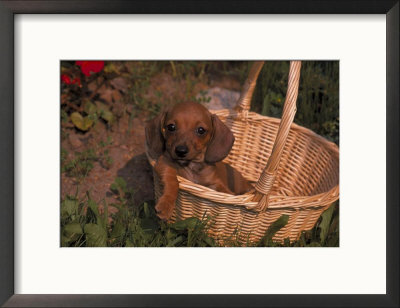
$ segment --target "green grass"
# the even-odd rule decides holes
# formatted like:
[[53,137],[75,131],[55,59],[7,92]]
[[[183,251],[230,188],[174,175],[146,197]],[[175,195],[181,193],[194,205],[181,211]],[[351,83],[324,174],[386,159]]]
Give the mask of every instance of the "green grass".
[[111,188],[118,196],[120,203],[110,204],[118,209],[117,213],[111,215],[112,220],[108,220],[108,204],[104,201],[100,204],[95,203],[88,192],[84,200],[78,200],[76,196],[67,196],[61,205],[61,245],[65,247],[177,247],[195,247],[216,246],[214,240],[206,234],[209,218],[205,217],[201,220],[192,218],[172,224],[168,224],[158,219],[154,210],[154,204],[143,203],[139,206],[132,204],[133,191],[126,188],[126,184],[122,178],[117,178]]
[[98,157],[93,149],[89,149],[81,152],[74,152],[74,158],[70,159],[67,158],[68,153],[65,149],[61,149],[61,172],[65,172],[67,176],[71,177],[75,177],[80,180],[84,179],[94,167],[93,163],[98,160]]
[[[99,204],[94,201],[88,192],[84,199],[80,200],[75,196],[66,196],[61,205],[61,246],[66,247],[200,247],[241,246],[235,236],[222,241],[217,241],[210,237],[207,232],[212,222],[213,217],[205,215],[200,219],[194,217],[171,224],[161,221],[156,215],[153,203],[133,204],[133,190],[128,188],[123,178],[117,178],[111,187],[113,192],[117,194],[119,202],[110,205],[118,209],[117,213],[111,215],[112,220],[108,220],[109,206],[104,200]],[[263,238],[258,242],[247,242],[245,246],[252,247],[310,247],[339,246],[339,217],[337,204],[333,204],[321,217],[313,229],[302,232],[298,241],[291,242],[287,238],[283,243],[273,242],[272,237],[287,224],[289,216],[283,214],[266,232]]]
[[[154,92],[156,99],[151,101],[146,98],[146,94],[151,84],[151,81],[154,76],[159,73],[167,73],[172,76],[173,80],[178,82],[183,81],[184,85],[185,100],[197,100],[191,93],[192,93],[195,83],[201,81],[206,82],[205,76],[205,72],[208,66],[212,65],[211,62],[185,61],[148,61],[144,62],[136,62],[131,64],[131,73],[128,77],[131,86],[128,92],[128,101],[133,104],[136,115],[143,113],[147,114],[148,119],[152,117],[160,112],[163,106],[180,101],[174,101],[174,99],[165,95],[161,90],[155,90]],[[203,100],[207,100],[207,98],[202,98]]]
[[94,162],[99,162],[102,167],[106,169],[109,169],[113,163],[113,160],[109,153],[109,150],[105,148],[112,143],[111,137],[108,137],[106,141],[100,141],[98,146],[84,150],[81,152],[78,151],[74,152],[73,158],[68,158],[68,151],[62,148],[61,151],[61,172],[66,174],[69,177],[75,177],[79,181],[83,181],[94,167]]
[[[83,199],[77,199],[77,194],[73,196],[66,196],[61,205],[61,245],[71,247],[99,246],[104,247],[214,247],[222,244],[206,234],[214,218],[206,215],[201,219],[193,218],[173,224],[168,224],[158,219],[154,211],[154,203],[134,204],[133,199],[134,191],[120,178],[116,178],[111,188],[118,197],[118,201],[113,204],[107,204],[105,200],[97,203],[92,199],[89,192]],[[206,62],[184,61],[148,61],[146,62],[108,62],[103,71],[108,80],[118,75],[127,78],[129,85],[124,101],[130,122],[136,117],[149,118],[159,113],[165,104],[170,104],[173,100],[160,90],[155,90],[155,98],[150,102],[146,97],[153,78],[158,73],[167,73],[177,81],[183,83],[186,99],[197,100],[191,95],[196,82],[208,82],[208,76],[218,76],[233,78],[242,84],[246,78],[250,63],[241,61]],[[312,130],[330,140],[339,143],[339,63],[335,61],[304,61],[302,65],[299,94],[295,122]],[[339,203],[335,202],[319,219],[312,230],[303,231],[297,241],[291,243],[288,239],[281,243],[274,242],[272,238],[287,222],[287,217],[282,216],[269,228],[261,240],[256,243],[247,242],[247,246],[268,247],[337,247],[339,243]],[[280,118],[286,93],[289,61],[274,61],[265,63],[258,80],[252,103],[252,110],[264,115]],[[61,165],[63,173],[82,182],[93,168],[95,162],[99,162],[104,168],[109,168],[113,162],[106,147],[112,140],[100,142],[99,146],[69,155],[64,149],[61,153]],[[76,109],[85,117],[94,122],[88,129],[96,129],[96,121],[104,121],[110,126],[118,120],[112,113],[112,106],[94,105],[84,100],[86,94],[81,89],[69,90],[64,89],[62,93],[70,95],[69,105],[63,105],[61,110],[62,132],[63,139],[68,138],[68,126],[72,112]],[[230,238],[224,240],[223,246],[239,246],[236,233]],[[201,91],[197,102],[205,102],[210,99]],[[109,215],[109,206],[117,208],[117,213]],[[73,70],[74,66],[70,63],[64,63],[66,70]],[[85,124],[76,121],[75,126]]]
[[[297,105],[297,110],[294,122],[310,129],[322,136],[323,136],[339,145],[339,61],[302,61],[299,90]],[[252,102],[252,110],[267,116],[280,118],[281,116],[286,94],[289,68],[289,61],[266,61],[258,79]]]

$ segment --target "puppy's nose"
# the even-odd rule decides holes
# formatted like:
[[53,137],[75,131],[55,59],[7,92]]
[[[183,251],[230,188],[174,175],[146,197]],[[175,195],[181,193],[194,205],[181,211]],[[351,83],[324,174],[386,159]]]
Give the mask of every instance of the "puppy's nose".
[[176,153],[178,157],[185,157],[188,152],[188,147],[184,145],[180,145],[175,148],[175,153]]

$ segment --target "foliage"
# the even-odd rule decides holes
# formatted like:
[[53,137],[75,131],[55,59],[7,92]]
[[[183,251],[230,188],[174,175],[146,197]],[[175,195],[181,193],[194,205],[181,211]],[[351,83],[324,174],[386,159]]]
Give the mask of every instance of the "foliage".
[[[296,115],[295,122],[312,130],[337,144],[339,143],[339,61],[303,61],[302,64]],[[266,61],[258,79],[252,103],[252,109],[264,115],[275,117],[281,117],[284,102],[286,94],[289,65],[289,61]]]
[[[206,80],[205,71],[211,62],[185,61],[148,61],[146,62],[134,62],[129,64],[131,71],[129,78],[131,86],[128,92],[129,100],[133,105],[135,114],[144,113],[150,118],[159,113],[162,108],[170,104],[191,100],[197,100],[193,93],[195,84]],[[149,99],[148,90],[152,84],[152,78],[156,75],[162,75],[164,72],[173,78],[171,79],[183,85],[180,89],[184,94],[182,98],[171,97],[164,93],[162,89],[157,89],[154,93],[153,97]],[[207,101],[208,97],[204,97],[202,101]]]
[[258,246],[269,246],[274,245],[273,241],[272,239],[275,234],[287,224],[289,220],[289,216],[287,215],[282,215],[279,219],[272,223],[259,243]]
[[101,75],[97,73],[102,71],[105,65],[104,61],[79,61],[73,62],[63,61],[61,64],[61,105],[62,109],[61,114],[63,123],[67,123],[71,122],[79,131],[86,132],[100,119],[104,120],[110,126],[114,121],[114,116],[111,111],[113,100],[103,100],[97,93],[100,88],[106,85],[110,87],[110,80],[116,75],[108,70],[108,73],[104,72]]
[[66,150],[62,148],[61,163],[61,172],[65,172],[67,176],[72,177],[76,177],[79,179],[84,179],[93,168],[93,163],[98,160],[98,157],[93,149],[89,149],[82,152],[75,152],[75,157],[71,159],[67,159],[68,154]]
[[209,96],[207,96],[207,91],[205,91],[201,90],[199,93],[198,97],[194,97],[194,101],[201,104],[210,102],[211,101],[211,97]]
[[[240,61],[150,61],[87,63],[92,61],[61,61],[61,135],[64,140],[72,130],[76,133],[87,136],[101,124],[107,128],[106,134],[110,134],[124,113],[128,114],[130,123],[135,117],[148,118],[158,114],[166,105],[185,100],[192,100],[202,103],[211,100],[201,88],[195,89],[198,83],[211,84],[211,80],[227,78],[243,84],[252,63]],[[93,246],[110,247],[194,247],[239,246],[240,229],[229,238],[214,240],[207,233],[215,218],[205,215],[201,219],[191,218],[172,224],[168,224],[158,219],[154,210],[154,201],[135,205],[134,198],[135,191],[127,185],[122,178],[115,178],[110,190],[117,196],[117,201],[108,205],[104,198],[101,202],[95,202],[88,191],[84,199],[75,195],[67,195],[61,203],[61,245],[73,247]],[[310,129],[339,144],[339,63],[335,61],[303,61],[295,122]],[[339,245],[339,203],[337,202],[322,214],[313,229],[302,232],[298,241],[290,242],[287,238],[283,243],[273,242],[273,236],[288,223],[288,216],[284,215],[272,224],[258,243],[247,242],[247,246],[255,247],[335,247]],[[267,62],[260,73],[251,109],[261,114],[280,118],[286,93],[289,62],[285,61]],[[61,149],[61,172],[70,177],[76,178],[79,184],[88,176],[96,163],[107,169],[113,164],[107,145],[111,144],[111,139],[90,148],[86,146],[83,150],[69,153],[66,149]],[[157,87],[157,79],[163,74],[179,85],[180,96],[172,96],[168,89]],[[126,84],[120,83],[121,79],[125,80]],[[111,206],[118,211],[110,211]]]
[[[75,196],[67,196],[61,203],[61,245],[67,247],[198,247],[239,246],[238,242],[234,239],[226,239],[222,241],[216,241],[206,233],[212,223],[213,217],[203,215],[202,220],[194,217],[170,224],[160,220],[156,215],[153,203],[144,203],[138,206],[133,203],[133,190],[129,189],[122,178],[116,178],[111,188],[113,192],[117,194],[120,202],[108,205],[104,200],[99,204],[93,200],[88,192],[84,200],[80,200]],[[334,204],[322,216],[320,220],[313,229],[302,233],[298,241],[290,242],[287,238],[283,244],[272,241],[274,235],[287,224],[289,216],[283,214],[266,232],[263,238],[257,243],[248,242],[246,246],[269,247],[289,246],[294,247],[338,246],[338,217],[337,208]],[[117,207],[118,211],[114,214],[109,215],[109,206]]]
[[166,223],[158,219],[154,210],[154,205],[145,203],[139,206],[132,205],[129,199],[133,193],[126,188],[126,184],[122,178],[117,178],[114,183],[112,189],[118,193],[121,203],[109,205],[118,208],[118,212],[111,215],[112,220],[108,220],[108,204],[104,201],[100,204],[96,203],[87,192],[86,200],[79,200],[74,196],[69,196],[61,203],[61,245],[72,247],[94,246],[107,247],[171,247],[182,246],[193,247],[216,246],[215,241],[206,234],[209,218],[203,217],[203,219],[191,218],[171,224]]
[[84,150],[81,152],[76,151],[72,158],[68,158],[68,151],[62,148],[61,151],[61,172],[65,174],[70,177],[74,177],[81,181],[88,176],[89,172],[94,168],[94,162],[99,162],[102,167],[106,169],[110,168],[113,162],[108,149],[104,148],[112,143],[111,138],[107,138],[107,141],[101,141],[96,148],[91,148]]
[[288,221],[288,215],[282,215],[277,221],[272,224],[258,244],[257,246],[280,247],[339,247],[339,211],[338,202],[335,202],[323,213],[315,225],[311,230],[302,231],[298,240],[291,242],[287,237],[283,243],[271,241],[275,233],[285,226]]

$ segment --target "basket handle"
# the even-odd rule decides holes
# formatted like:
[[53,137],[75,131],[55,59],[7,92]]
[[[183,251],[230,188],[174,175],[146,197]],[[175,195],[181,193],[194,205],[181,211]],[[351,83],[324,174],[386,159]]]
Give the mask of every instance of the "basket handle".
[[247,113],[250,109],[251,101],[252,97],[256,84],[257,79],[260,72],[264,64],[264,61],[255,61],[252,65],[248,76],[243,86],[241,94],[235,107],[234,110],[240,114],[243,113]]
[[274,182],[279,164],[282,153],[296,112],[296,104],[298,93],[301,65],[301,61],[291,61],[290,64],[287,92],[282,115],[278,131],[270,157],[258,181],[255,186],[256,191],[253,200],[259,202],[259,209],[262,211],[267,209],[268,205],[268,197]]

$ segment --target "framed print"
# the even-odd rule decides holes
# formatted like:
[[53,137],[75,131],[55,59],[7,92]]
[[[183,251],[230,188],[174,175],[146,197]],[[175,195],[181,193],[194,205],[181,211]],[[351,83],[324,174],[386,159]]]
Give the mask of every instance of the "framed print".
[[[0,301],[5,307],[54,306],[100,306],[104,307],[179,306],[311,306],[398,307],[399,301],[398,235],[399,124],[399,1],[295,1],[219,1],[215,2],[105,1],[0,1],[0,60],[1,194],[2,201],[0,266],[1,270]],[[223,216],[237,217],[235,221],[222,221]],[[225,107],[213,109],[217,103]]]

